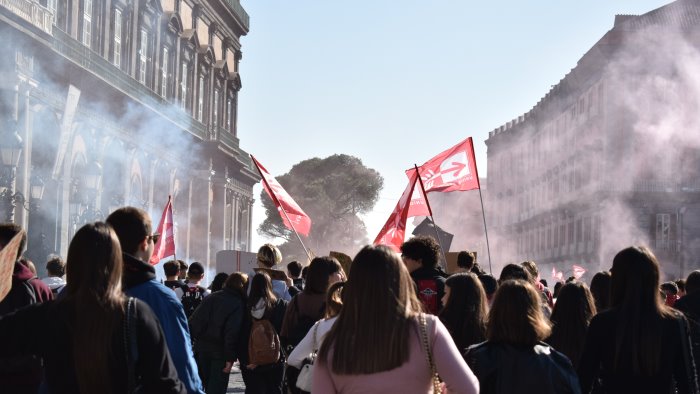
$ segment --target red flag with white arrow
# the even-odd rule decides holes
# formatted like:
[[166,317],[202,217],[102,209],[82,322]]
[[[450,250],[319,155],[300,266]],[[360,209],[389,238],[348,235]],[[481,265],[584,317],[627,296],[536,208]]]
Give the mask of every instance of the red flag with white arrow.
[[586,271],[587,270],[582,267],[577,265],[573,265],[573,275],[576,280],[580,279],[584,274]]
[[157,265],[163,258],[175,255],[174,227],[171,198],[169,195],[168,201],[163,212],[162,216],[156,231],[160,236],[155,244],[153,254],[150,259],[150,265]]
[[394,210],[385,224],[377,236],[373,244],[378,245],[385,245],[390,247],[394,250],[398,252],[404,241],[407,220],[410,207],[409,198],[413,193],[418,179],[414,170],[414,175],[410,178],[408,186],[403,193]]

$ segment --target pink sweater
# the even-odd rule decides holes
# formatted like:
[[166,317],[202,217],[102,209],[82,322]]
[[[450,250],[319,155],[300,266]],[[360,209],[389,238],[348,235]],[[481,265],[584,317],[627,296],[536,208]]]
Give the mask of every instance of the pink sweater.
[[[432,383],[430,373],[430,369],[420,337],[419,327],[416,321],[415,330],[411,330],[410,345],[410,356],[408,361],[399,367],[392,370],[366,375],[339,375],[332,372],[328,364],[319,359],[315,362],[313,380],[313,394],[338,393],[348,394],[355,393],[361,394],[372,393],[432,393]],[[467,365],[455,345],[449,333],[443,324],[434,315],[427,315],[428,333],[437,370],[440,376],[445,383],[450,394],[460,393],[471,394],[479,392],[479,384],[476,377]]]

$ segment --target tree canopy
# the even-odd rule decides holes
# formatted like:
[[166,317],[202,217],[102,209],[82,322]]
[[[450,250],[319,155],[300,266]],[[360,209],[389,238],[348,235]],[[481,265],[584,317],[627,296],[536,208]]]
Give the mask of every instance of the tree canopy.
[[[330,250],[353,253],[362,245],[368,242],[365,224],[359,216],[372,210],[383,186],[383,178],[376,170],[366,167],[359,158],[343,154],[336,154],[323,159],[317,158],[308,159],[294,165],[288,173],[275,178],[312,220],[311,230],[308,237],[300,235],[306,246],[316,255],[327,255]],[[262,189],[261,198],[266,217],[257,230],[262,235],[282,238],[287,241],[279,246],[287,262],[291,259],[306,260],[306,256],[293,231],[285,227],[277,210],[269,196]]]

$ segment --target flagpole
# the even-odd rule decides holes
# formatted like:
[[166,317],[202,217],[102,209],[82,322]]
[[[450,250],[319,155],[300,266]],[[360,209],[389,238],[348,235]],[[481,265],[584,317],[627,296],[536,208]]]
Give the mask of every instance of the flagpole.
[[[277,198],[274,193],[270,193],[273,201],[276,205],[284,214],[284,215],[303,248],[310,262],[312,258],[310,254],[294,226],[292,221],[289,218],[287,213]],[[265,178],[252,155],[250,155],[252,161],[261,176],[261,179],[265,184],[270,191],[271,189]]]
[[484,227],[487,249],[488,256],[489,262],[489,270],[491,274],[493,274],[492,270],[490,250],[490,246],[489,244],[487,228],[485,216],[485,211],[484,207],[482,194],[478,172],[478,168],[476,164],[476,158],[475,156],[473,142],[471,144],[471,156],[474,161],[474,167],[476,179],[479,191]]
[[418,166],[414,162],[414,165],[419,182],[420,182],[421,190],[425,199],[427,208],[429,212],[429,216],[436,234],[436,238],[440,247],[443,256],[444,262],[444,268],[446,271],[447,260],[445,252],[443,248],[438,229],[433,216],[431,207],[429,203],[427,194],[424,187]]

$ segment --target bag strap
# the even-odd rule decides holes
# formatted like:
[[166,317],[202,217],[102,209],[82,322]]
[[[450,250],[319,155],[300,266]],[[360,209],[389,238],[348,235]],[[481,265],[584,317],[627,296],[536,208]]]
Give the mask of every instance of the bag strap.
[[441,385],[437,371],[434,361],[431,347],[427,332],[427,322],[426,317],[424,313],[419,313],[419,323],[422,341],[430,369],[432,380],[434,394],[442,394]]
[[695,393],[698,392],[698,378],[696,374],[695,362],[692,356],[692,352],[690,336],[690,330],[687,319],[682,315],[679,315],[677,320],[680,328],[682,350],[686,372],[688,378],[689,392]]
[[313,331],[313,344],[312,348],[314,356],[318,352],[317,339],[317,330],[321,319],[314,324]]
[[127,305],[124,323],[124,342],[127,365],[127,388],[129,393],[134,392],[136,387],[136,378],[135,365],[137,357],[137,351],[135,325],[135,320],[133,316],[134,312],[135,304],[133,297],[129,297],[127,301]]

